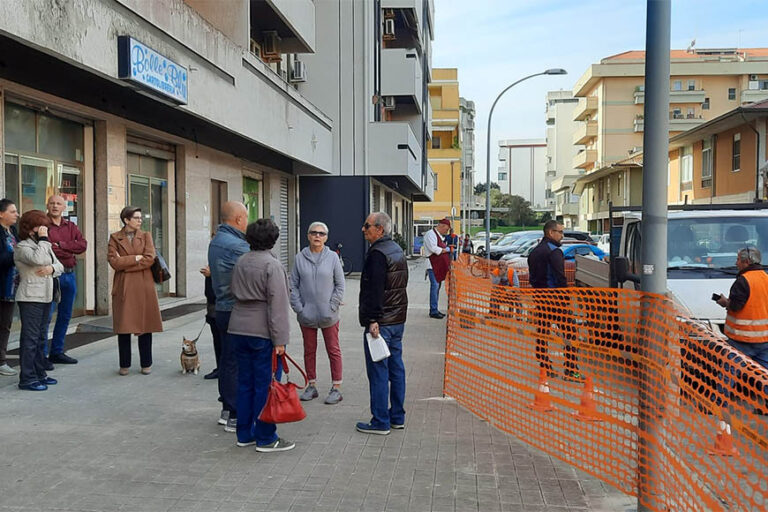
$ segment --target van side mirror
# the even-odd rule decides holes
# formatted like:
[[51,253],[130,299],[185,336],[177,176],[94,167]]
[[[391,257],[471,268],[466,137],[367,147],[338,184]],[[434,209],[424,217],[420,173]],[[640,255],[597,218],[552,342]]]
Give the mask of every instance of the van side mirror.
[[640,284],[640,277],[637,275],[629,272],[629,258],[619,256],[612,259],[610,263],[613,267],[613,272],[617,283],[622,284],[627,281],[630,281],[637,284]]

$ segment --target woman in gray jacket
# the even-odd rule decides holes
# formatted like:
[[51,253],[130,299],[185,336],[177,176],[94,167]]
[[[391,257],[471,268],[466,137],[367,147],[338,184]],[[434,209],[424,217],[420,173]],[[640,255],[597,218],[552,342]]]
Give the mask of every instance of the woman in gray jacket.
[[316,370],[317,328],[321,329],[330,363],[332,382],[332,387],[325,401],[326,404],[335,404],[343,399],[340,390],[342,379],[342,359],[339,341],[339,307],[342,303],[345,287],[345,280],[339,256],[325,245],[328,237],[328,227],[323,222],[313,222],[309,227],[308,233],[309,247],[304,248],[296,257],[290,278],[291,284],[291,306],[297,314],[303,337],[305,369],[309,380],[309,385],[299,398],[304,401],[311,400],[319,396],[316,386]]
[[19,241],[14,250],[14,262],[19,274],[19,283],[15,298],[18,305],[21,321],[20,346],[20,389],[34,391],[44,391],[51,385],[57,384],[57,380],[47,376],[45,369],[45,357],[44,352],[47,339],[50,318],[49,314],[54,296],[54,278],[60,276],[64,269],[62,265],[57,259],[47,238],[50,221],[47,215],[39,210],[30,210],[22,215],[19,224]]

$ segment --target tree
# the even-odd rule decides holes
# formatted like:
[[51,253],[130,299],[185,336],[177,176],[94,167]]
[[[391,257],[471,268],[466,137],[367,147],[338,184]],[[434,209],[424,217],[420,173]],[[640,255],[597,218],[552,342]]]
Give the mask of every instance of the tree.
[[[485,194],[486,190],[486,184],[484,183],[480,183],[475,185],[474,190],[474,194],[477,195]],[[496,183],[495,182],[491,182],[491,187],[490,185],[491,190],[500,190],[500,186]]]
[[517,195],[508,195],[509,199],[509,203],[507,217],[509,220],[510,224],[523,226],[529,224],[536,224],[536,216],[534,211],[530,207],[530,203],[522,197]]

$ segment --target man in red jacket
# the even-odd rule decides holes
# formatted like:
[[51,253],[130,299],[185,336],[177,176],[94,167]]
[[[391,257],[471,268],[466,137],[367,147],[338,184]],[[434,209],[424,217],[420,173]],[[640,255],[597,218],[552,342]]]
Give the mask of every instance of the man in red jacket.
[[67,364],[77,364],[77,360],[67,355],[64,351],[64,340],[71,317],[75,298],[77,293],[75,269],[76,263],[76,255],[84,252],[87,247],[87,242],[76,225],[62,216],[67,210],[67,202],[61,195],[53,195],[47,201],[47,212],[51,222],[48,233],[48,238],[52,245],[54,253],[64,267],[64,272],[59,278],[61,293],[61,300],[58,304],[53,301],[49,315],[53,315],[54,309],[58,308],[58,312],[48,358],[50,368],[54,363]]

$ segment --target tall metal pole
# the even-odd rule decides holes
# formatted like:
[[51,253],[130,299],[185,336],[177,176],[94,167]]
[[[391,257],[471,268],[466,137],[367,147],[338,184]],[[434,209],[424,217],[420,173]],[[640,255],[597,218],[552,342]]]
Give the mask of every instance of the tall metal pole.
[[527,76],[515,82],[508,86],[503,90],[498,95],[493,103],[488,116],[487,133],[486,162],[486,210],[485,214],[486,240],[485,246],[486,258],[490,264],[490,182],[490,166],[491,158],[490,151],[491,129],[491,124],[493,112],[497,103],[502,96],[510,89],[521,82],[536,76],[543,75],[558,75],[567,74],[564,69],[554,68]]
[[[644,122],[643,148],[644,156],[643,172],[642,257],[641,289],[646,292],[665,294],[667,289],[667,173],[669,129],[670,41],[671,0],[647,0]],[[653,410],[654,391],[658,391],[662,377],[654,364],[648,364],[641,374],[639,397],[639,470],[638,511],[648,511],[658,509],[653,485],[662,483],[662,476],[658,469],[658,434],[656,428],[658,421]],[[640,348],[651,359],[656,359],[660,350],[652,345],[653,332],[648,330],[639,338],[649,345]],[[652,325],[650,301],[642,300],[641,325]]]

